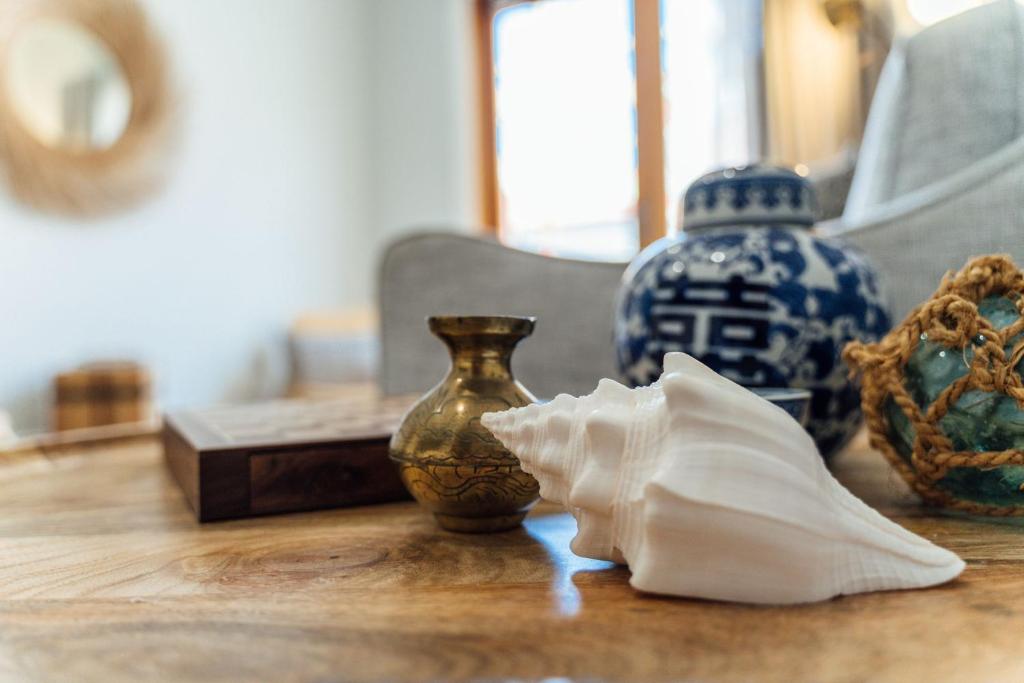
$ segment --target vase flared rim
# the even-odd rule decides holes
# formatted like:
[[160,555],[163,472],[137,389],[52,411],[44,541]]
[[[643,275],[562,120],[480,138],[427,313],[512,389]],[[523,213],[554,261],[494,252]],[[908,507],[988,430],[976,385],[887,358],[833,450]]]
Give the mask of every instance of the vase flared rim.
[[532,333],[537,319],[531,316],[485,315],[438,315],[427,318],[429,328],[433,333],[448,336],[477,335],[497,335],[526,336]]

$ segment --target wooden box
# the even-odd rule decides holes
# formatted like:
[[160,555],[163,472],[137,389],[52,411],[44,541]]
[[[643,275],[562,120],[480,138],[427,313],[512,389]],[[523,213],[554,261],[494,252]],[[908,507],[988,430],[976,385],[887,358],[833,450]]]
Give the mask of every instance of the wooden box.
[[143,366],[130,362],[105,362],[84,365],[77,369],[59,374],[55,380],[55,400],[53,422],[56,431],[63,431],[124,423],[140,422],[152,418],[150,374]]
[[403,500],[409,497],[387,453],[390,437],[414,399],[407,397],[381,399],[371,395],[331,400],[288,400],[171,414],[166,417],[163,434],[164,454],[170,469],[200,522],[231,518]]

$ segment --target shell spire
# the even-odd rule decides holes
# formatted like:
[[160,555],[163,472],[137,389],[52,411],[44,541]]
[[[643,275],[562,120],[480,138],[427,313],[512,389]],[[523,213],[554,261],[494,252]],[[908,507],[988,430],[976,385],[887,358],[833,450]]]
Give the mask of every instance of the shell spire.
[[631,390],[611,380],[602,380],[594,393],[577,398],[562,394],[549,403],[484,415],[481,422],[521,459],[522,468],[539,480],[542,497],[563,504],[577,518],[579,529],[571,548],[579,555],[629,564],[632,585],[641,591],[741,602],[779,604],[811,602],[857,592],[924,587],[950,581],[964,570],[962,559],[897,525],[863,503],[831,476],[807,433],[781,409],[719,375],[684,353],[667,354],[662,377],[651,386]]

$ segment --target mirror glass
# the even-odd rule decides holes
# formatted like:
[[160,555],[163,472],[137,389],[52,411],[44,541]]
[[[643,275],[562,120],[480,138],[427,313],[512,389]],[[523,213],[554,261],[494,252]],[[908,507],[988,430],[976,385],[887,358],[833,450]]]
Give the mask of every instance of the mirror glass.
[[131,93],[120,63],[104,42],[82,26],[58,20],[36,20],[24,25],[12,39],[4,74],[11,106],[20,123],[38,140],[49,147],[76,152],[98,151],[111,147],[123,135],[131,114]]

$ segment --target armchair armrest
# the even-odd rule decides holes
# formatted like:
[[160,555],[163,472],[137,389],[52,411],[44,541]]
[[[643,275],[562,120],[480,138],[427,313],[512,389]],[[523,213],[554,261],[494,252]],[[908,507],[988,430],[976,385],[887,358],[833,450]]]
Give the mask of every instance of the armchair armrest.
[[862,249],[880,269],[897,320],[933,292],[944,272],[961,266],[971,256],[988,253],[1008,253],[1020,262],[1024,262],[1024,141],[1023,137],[1011,145],[955,174],[861,213],[855,223],[846,218],[819,226],[824,234],[836,234]]

